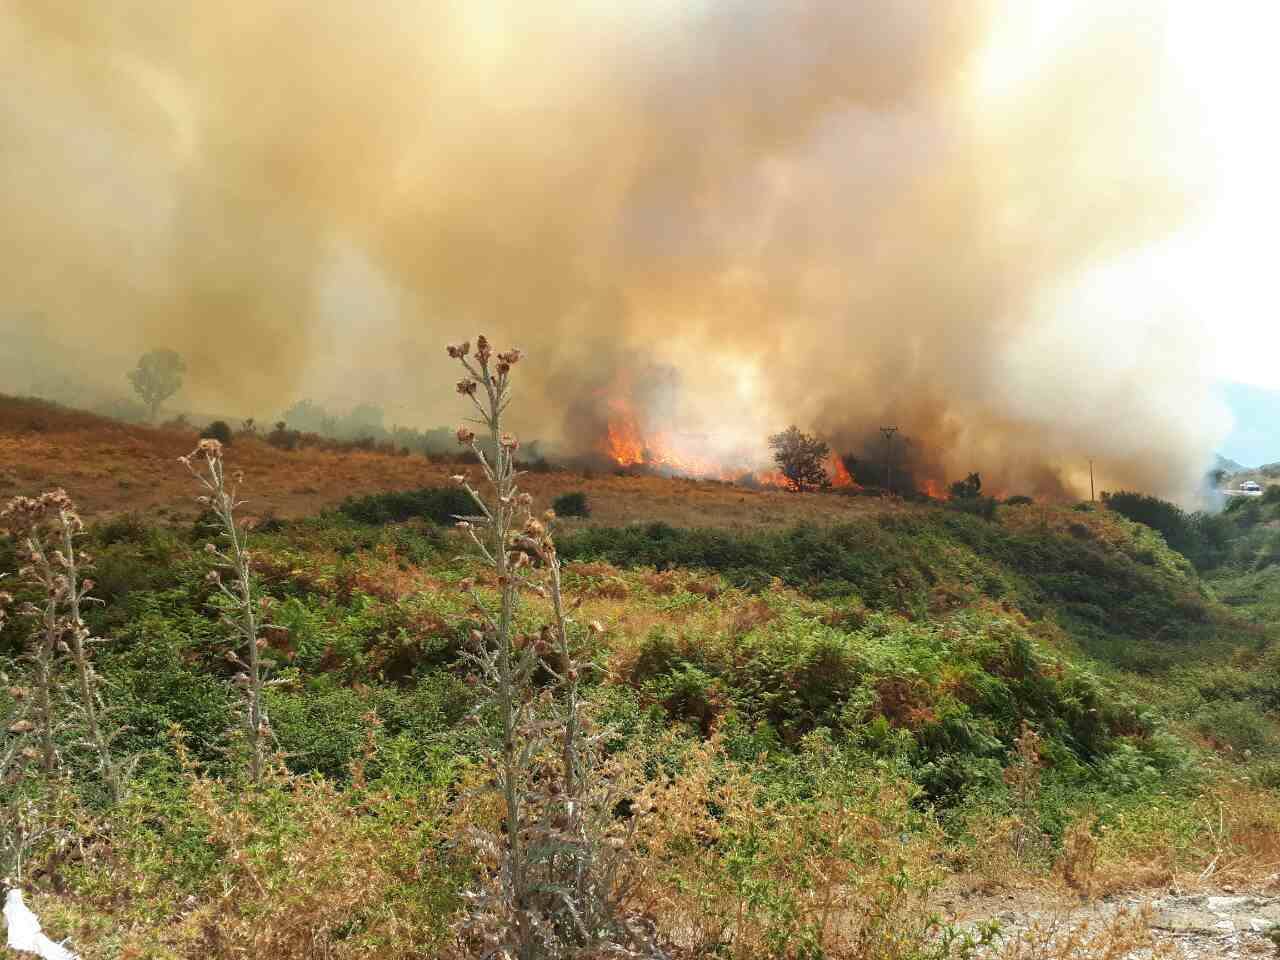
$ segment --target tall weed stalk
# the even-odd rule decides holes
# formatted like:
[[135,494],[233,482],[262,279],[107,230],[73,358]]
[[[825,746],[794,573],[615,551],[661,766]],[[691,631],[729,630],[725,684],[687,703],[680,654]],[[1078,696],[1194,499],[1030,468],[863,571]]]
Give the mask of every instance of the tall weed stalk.
[[[178,459],[208,492],[197,499],[217,517],[224,548],[210,541],[205,548],[217,566],[207,576],[226,603],[220,618],[237,642],[225,654],[227,661],[240,669],[233,682],[243,690],[243,721],[249,754],[249,774],[254,783],[261,782],[271,733],[264,702],[264,661],[259,652],[266,642],[260,637],[259,604],[265,609],[266,600],[254,601],[251,554],[247,547],[247,538],[234,513],[245,502],[237,497],[244,476],[237,470],[228,482],[221,443],[216,438],[201,439],[192,453]],[[223,580],[223,573],[229,574],[230,584]]]
[[[91,645],[100,641],[91,637],[83,616],[83,606],[89,602],[93,581],[84,575],[93,560],[77,543],[84,533],[83,523],[67,493],[59,488],[35,498],[15,497],[0,513],[0,522],[16,540],[23,565],[19,573],[23,582],[41,594],[41,604],[25,604],[22,610],[36,621],[38,629],[26,656],[32,667],[34,698],[29,721],[39,742],[40,766],[44,774],[52,774],[60,763],[56,733],[67,720],[58,718],[57,707],[61,700],[56,673],[56,658],[59,653],[69,655],[75,668],[75,694],[67,699],[68,709],[79,718],[84,738],[77,743],[93,752],[98,772],[114,803],[123,799],[130,765],[114,755],[110,743],[120,731],[109,727],[100,691],[101,681],[92,663]],[[20,699],[28,699],[25,688]]]
[[[466,372],[455,389],[473,402],[483,439],[469,426],[459,427],[456,438],[478,458],[488,498],[462,474],[454,478],[472,497],[480,513],[458,518],[458,527],[467,534],[493,573],[498,595],[496,605],[467,582],[480,626],[472,632],[466,656],[477,670],[476,683],[495,712],[500,733],[491,778],[502,799],[503,829],[474,837],[491,871],[490,882],[470,892],[463,939],[483,955],[529,960],[606,954],[637,957],[659,954],[648,928],[624,909],[635,876],[629,854],[637,820],[613,815],[626,793],[623,771],[604,762],[600,733],[585,714],[580,685],[588,665],[578,652],[583,634],[603,630],[598,623],[581,629],[568,613],[562,592],[560,562],[550,528],[555,514],[533,515],[531,495],[519,489],[515,457],[520,443],[503,428],[503,416],[511,401],[511,370],[522,359],[519,349],[496,354],[481,335],[472,354],[470,343],[449,346],[448,353]],[[517,611],[526,592],[547,600],[549,618],[533,632],[517,631]]]

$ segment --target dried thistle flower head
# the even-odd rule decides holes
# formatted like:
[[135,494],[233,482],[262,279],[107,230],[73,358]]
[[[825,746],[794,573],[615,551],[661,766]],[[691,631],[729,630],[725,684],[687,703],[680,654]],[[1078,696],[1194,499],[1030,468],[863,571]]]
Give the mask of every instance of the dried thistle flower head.
[[474,431],[465,426],[460,426],[456,432],[456,438],[459,443],[465,445],[471,445],[475,440],[476,435]]
[[37,497],[18,496],[12,499],[0,510],[0,526],[16,538],[29,533],[47,519],[56,514],[64,515],[77,533],[82,526],[76,513],[73,502],[62,487],[46,492]]
[[500,436],[500,443],[502,447],[513,451],[519,448],[519,442],[517,438],[510,434],[505,433]]
[[449,357],[456,359],[461,359],[467,356],[470,352],[470,345],[469,341],[464,341],[463,343],[454,345],[448,345],[447,350]]
[[476,358],[482,364],[487,364],[492,353],[492,349],[487,337],[483,335],[478,335],[476,345]]
[[456,382],[456,391],[462,395],[475,395],[478,384],[474,379],[468,378],[464,378]]
[[509,367],[515,365],[523,356],[522,351],[518,348],[512,348],[512,349],[498,355],[498,360]]

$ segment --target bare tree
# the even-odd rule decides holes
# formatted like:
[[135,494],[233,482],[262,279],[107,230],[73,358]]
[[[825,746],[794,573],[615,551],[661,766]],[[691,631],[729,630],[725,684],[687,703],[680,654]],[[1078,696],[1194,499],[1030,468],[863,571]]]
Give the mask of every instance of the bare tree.
[[157,349],[142,355],[136,368],[127,375],[135,391],[147,406],[150,420],[156,420],[160,406],[182,386],[186,366],[180,355],[173,350]]

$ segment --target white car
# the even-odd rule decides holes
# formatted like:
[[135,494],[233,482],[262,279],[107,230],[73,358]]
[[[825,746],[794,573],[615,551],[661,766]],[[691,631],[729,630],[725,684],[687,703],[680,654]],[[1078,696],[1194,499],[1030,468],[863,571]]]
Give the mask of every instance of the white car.
[[1261,493],[1262,489],[1261,485],[1255,481],[1245,481],[1240,484],[1240,492],[1251,493]]

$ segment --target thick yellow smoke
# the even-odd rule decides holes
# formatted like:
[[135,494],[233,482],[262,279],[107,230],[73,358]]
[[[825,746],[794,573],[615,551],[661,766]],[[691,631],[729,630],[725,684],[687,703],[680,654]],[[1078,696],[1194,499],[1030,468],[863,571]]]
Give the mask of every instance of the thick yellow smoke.
[[764,434],[793,421],[822,431],[853,453],[886,421],[900,425],[922,467],[943,480],[978,468],[1011,493],[1087,489],[1087,456],[1098,458],[1104,483],[1180,495],[1193,487],[1223,423],[1201,360],[1202,334],[1180,314],[1147,257],[1201,215],[1205,149],[1169,53],[1167,4],[978,2],[974,0],[532,4],[519,0],[439,4],[231,0],[217,4],[14,0],[0,11],[0,212],[9,280],[0,290],[0,310],[59,347],[62,361],[123,384],[123,365],[151,345],[179,348],[191,365],[186,406],[270,415],[304,394],[335,403],[381,402],[395,422],[429,425],[453,419],[442,343],[480,328],[529,352],[525,432],[589,443],[563,419],[627,370],[665,370],[662,390],[642,400],[711,451],[761,447]]

